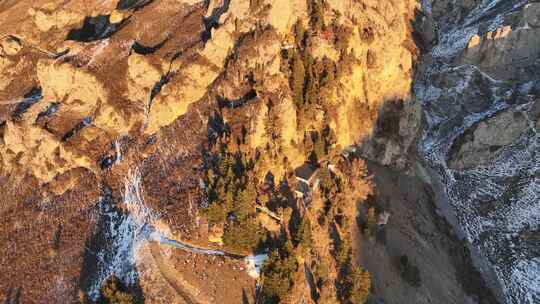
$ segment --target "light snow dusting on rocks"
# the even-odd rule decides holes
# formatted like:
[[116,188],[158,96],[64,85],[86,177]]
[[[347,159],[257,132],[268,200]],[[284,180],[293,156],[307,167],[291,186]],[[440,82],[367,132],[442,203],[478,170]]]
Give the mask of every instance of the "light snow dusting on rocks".
[[147,239],[153,229],[148,225],[154,216],[145,203],[141,191],[141,177],[138,169],[132,169],[125,179],[123,197],[121,204],[114,202],[111,190],[105,186],[97,204],[97,221],[95,231],[86,249],[92,257],[96,271],[88,290],[88,296],[95,301],[99,298],[101,285],[112,275],[116,276],[125,286],[133,286],[138,281],[138,274],[136,268],[136,255],[141,240]]
[[[439,206],[453,214],[446,215],[455,218],[456,228],[468,242],[478,260],[476,264],[494,290],[499,290],[503,303],[527,304],[540,303],[540,153],[537,129],[540,124],[540,74],[533,71],[540,69],[538,59],[514,55],[522,51],[512,47],[522,39],[534,39],[540,32],[529,25],[538,22],[539,2],[513,0],[481,0],[459,21],[443,16],[436,17],[438,32],[438,43],[424,57],[423,69],[428,74],[415,84],[415,94],[422,105],[426,124],[418,148],[423,164],[442,187],[441,204],[449,203],[450,207]],[[493,33],[503,26],[509,26],[520,31],[495,41]],[[490,64],[488,59],[477,59],[474,52],[482,52],[485,57],[500,54],[499,66]],[[467,50],[469,42],[474,35],[480,35],[479,49]],[[424,1],[425,12],[436,14],[433,1]],[[540,46],[531,45],[531,52],[540,54]],[[499,72],[502,67],[507,67],[508,73]],[[523,20],[532,16],[537,15],[535,20]],[[517,24],[528,24],[524,28]]]

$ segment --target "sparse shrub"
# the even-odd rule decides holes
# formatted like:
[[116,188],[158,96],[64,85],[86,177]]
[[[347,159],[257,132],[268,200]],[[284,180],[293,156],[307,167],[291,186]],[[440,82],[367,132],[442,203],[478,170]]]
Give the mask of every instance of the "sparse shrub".
[[265,2],[262,0],[250,0],[250,9],[253,11],[260,9],[263,6],[261,5]]
[[371,287],[371,281],[370,274],[366,271],[358,267],[353,269],[351,274],[349,275],[348,280],[349,289],[348,294],[348,299],[350,303],[355,304],[362,304],[366,302],[369,296],[369,292]]
[[412,286],[417,288],[421,286],[421,280],[419,268],[416,266],[411,264],[407,256],[408,255],[402,255],[399,262],[400,266],[400,273],[402,278],[408,283]]
[[336,85],[335,82],[335,76],[336,70],[335,63],[331,60],[324,56],[323,60],[324,70],[322,76],[321,82],[321,86],[326,86],[330,89],[331,89]]
[[360,30],[360,38],[364,41],[370,43],[371,41],[372,43],[375,38],[375,33],[372,27],[368,26],[361,29]]
[[364,234],[370,239],[372,239],[377,228],[377,221],[376,217],[375,208],[373,207],[369,207],[368,210],[366,228]]
[[335,29],[336,33],[335,43],[338,50],[344,51],[348,48],[351,36],[352,36],[353,30],[353,28],[340,26]]

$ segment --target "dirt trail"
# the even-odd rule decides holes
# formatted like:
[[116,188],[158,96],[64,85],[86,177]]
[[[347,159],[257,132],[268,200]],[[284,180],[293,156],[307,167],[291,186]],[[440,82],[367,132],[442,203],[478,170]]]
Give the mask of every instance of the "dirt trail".
[[160,235],[159,242],[162,246],[170,246],[179,249],[198,254],[207,255],[223,256],[234,259],[242,259],[250,256],[246,255],[242,255],[231,253],[226,251],[213,249],[205,247],[200,246],[183,240],[179,240],[171,239]]
[[200,291],[182,278],[182,274],[178,272],[172,264],[162,255],[160,245],[154,242],[150,242],[149,245],[151,254],[154,258],[159,270],[163,277],[168,283],[185,302],[187,304],[208,304],[212,302],[202,296]]

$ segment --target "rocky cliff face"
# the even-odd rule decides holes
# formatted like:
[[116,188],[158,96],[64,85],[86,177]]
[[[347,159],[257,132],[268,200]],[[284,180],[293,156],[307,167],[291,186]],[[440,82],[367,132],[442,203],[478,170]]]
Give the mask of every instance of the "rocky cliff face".
[[[0,186],[4,194],[0,208],[4,222],[0,233],[2,262],[1,298],[26,303],[97,301],[102,295],[99,287],[112,275],[147,302],[171,301],[155,295],[160,286],[170,285],[179,302],[208,302],[227,297],[225,283],[216,278],[212,291],[195,281],[175,282],[175,273],[163,264],[171,262],[177,269],[186,264],[175,264],[170,252],[165,255],[167,262],[147,246],[158,234],[208,247],[208,228],[199,215],[199,207],[207,200],[204,183],[209,146],[226,131],[232,137],[242,134],[241,144],[233,148],[264,160],[254,175],[262,181],[267,174],[280,178],[309,159],[316,133],[333,134],[321,150],[336,150],[371,139],[380,106],[389,103],[398,105],[409,100],[416,49],[411,24],[417,4],[413,1],[261,1],[226,0],[220,1],[3,1],[0,5]],[[140,172],[136,191],[131,188],[132,172]],[[239,275],[239,280],[247,280],[244,297],[248,297],[253,282]],[[385,161],[390,162],[400,150],[394,148]],[[140,218],[140,210],[149,210],[154,216]],[[230,303],[240,302],[241,295],[233,296]]]
[[[539,4],[533,1],[424,1],[423,8],[432,28],[424,27],[424,41],[428,41],[422,64],[418,71],[415,92],[425,114],[422,138],[419,143],[419,153],[434,182],[440,185],[440,205],[470,245],[477,257],[477,264],[491,283],[493,289],[500,293],[499,297],[503,303],[537,303],[540,299],[538,272],[538,164],[539,82],[538,66],[540,50],[538,26]],[[438,35],[427,35],[434,32]]]
[[[245,104],[254,98],[242,98],[253,89],[259,99],[288,89],[288,75],[280,70],[282,49],[290,45],[293,25],[299,20],[307,20],[308,13],[305,1],[283,1],[255,7],[244,1],[199,3],[173,1],[161,4],[148,3],[142,8],[106,2],[80,10],[79,4],[31,3],[4,4],[2,41],[4,78],[1,97],[6,105],[3,117],[5,142],[2,161],[6,170],[24,177],[28,172],[42,184],[53,182],[56,176],[76,168],[84,168],[98,175],[97,158],[104,155],[109,144],[122,136],[139,137],[154,134],[188,112],[190,106],[201,99],[213,97]],[[392,6],[373,3],[353,4],[346,1],[328,1],[329,21],[352,31],[344,46],[353,58],[346,76],[340,78],[338,88],[329,91],[325,97],[335,106],[331,124],[337,135],[337,143],[345,147],[365,137],[370,123],[362,124],[355,117],[364,108],[377,109],[382,102],[407,99],[411,83],[411,71],[415,47],[411,40],[408,21],[412,16],[413,2],[399,1]],[[305,131],[297,128],[292,97],[285,92],[278,104],[281,113],[291,113],[281,123],[284,149],[292,149],[291,144],[299,141]],[[334,46],[335,34],[330,32],[314,40],[312,56],[316,59],[328,58],[337,62],[341,53]],[[258,105],[254,123],[252,148],[266,145],[260,125],[266,112]],[[246,75],[257,67],[263,68],[258,79],[246,80]],[[161,20],[145,21],[165,12]],[[27,16],[22,23],[16,15]],[[30,166],[17,168],[23,162]],[[255,32],[262,37],[249,37]],[[373,7],[360,14],[363,8]]]

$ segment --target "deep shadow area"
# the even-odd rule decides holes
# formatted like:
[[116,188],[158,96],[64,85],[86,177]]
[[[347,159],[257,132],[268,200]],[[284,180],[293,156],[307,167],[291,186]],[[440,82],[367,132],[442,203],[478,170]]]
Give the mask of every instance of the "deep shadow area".
[[[160,93],[163,86],[167,84],[170,80],[170,76],[168,75],[162,75],[159,81],[155,83],[151,90],[150,98],[150,102],[151,101]],[[151,104],[151,102],[149,105],[150,108]]]
[[32,106],[38,102],[43,98],[42,89],[39,87],[33,87],[29,92],[24,95],[23,100],[19,102],[12,113],[12,117],[14,120],[21,119],[23,114]]
[[63,142],[67,141],[76,134],[84,128],[92,123],[92,118],[90,117],[86,117],[83,119],[63,136],[62,139]]
[[120,0],[118,3],[116,8],[119,10],[124,10],[133,9],[135,10],[140,9],[149,4],[153,2],[153,0]]
[[209,40],[211,39],[211,33],[212,29],[215,29],[219,27],[219,20],[223,14],[225,14],[229,9],[230,4],[231,0],[224,0],[223,5],[214,9],[209,17],[204,19],[205,30],[201,33],[201,40],[205,43]]
[[416,9],[415,12],[415,17],[411,27],[415,30],[412,33],[412,37],[414,41],[416,46],[418,47],[422,54],[429,52],[432,48],[436,44],[438,39],[435,27],[435,22],[431,16],[420,10]]
[[60,106],[60,103],[58,102],[55,102],[51,103],[43,110],[39,113],[36,119],[36,121],[40,120],[42,118],[49,117],[55,114],[58,110]]
[[151,54],[155,52],[161,48],[168,40],[169,39],[166,39],[154,46],[147,46],[143,45],[136,41],[134,42],[132,46],[132,50],[136,53],[142,55],[146,55]]
[[104,39],[108,38],[125,26],[129,21],[130,17],[125,19],[118,23],[110,23],[109,19],[110,15],[98,15],[100,16],[91,17],[89,16],[84,19],[83,26],[78,29],[72,29],[68,34],[66,40],[70,40],[82,42],[90,42]]
[[101,157],[98,161],[101,170],[106,170],[110,168],[115,164],[118,159],[117,155],[115,154],[111,155],[106,155]]
[[238,99],[230,100],[226,98],[218,96],[217,101],[220,108],[229,108],[233,109],[241,107],[247,103],[253,100],[257,97],[257,92],[253,89],[249,90],[246,94],[239,98]]

